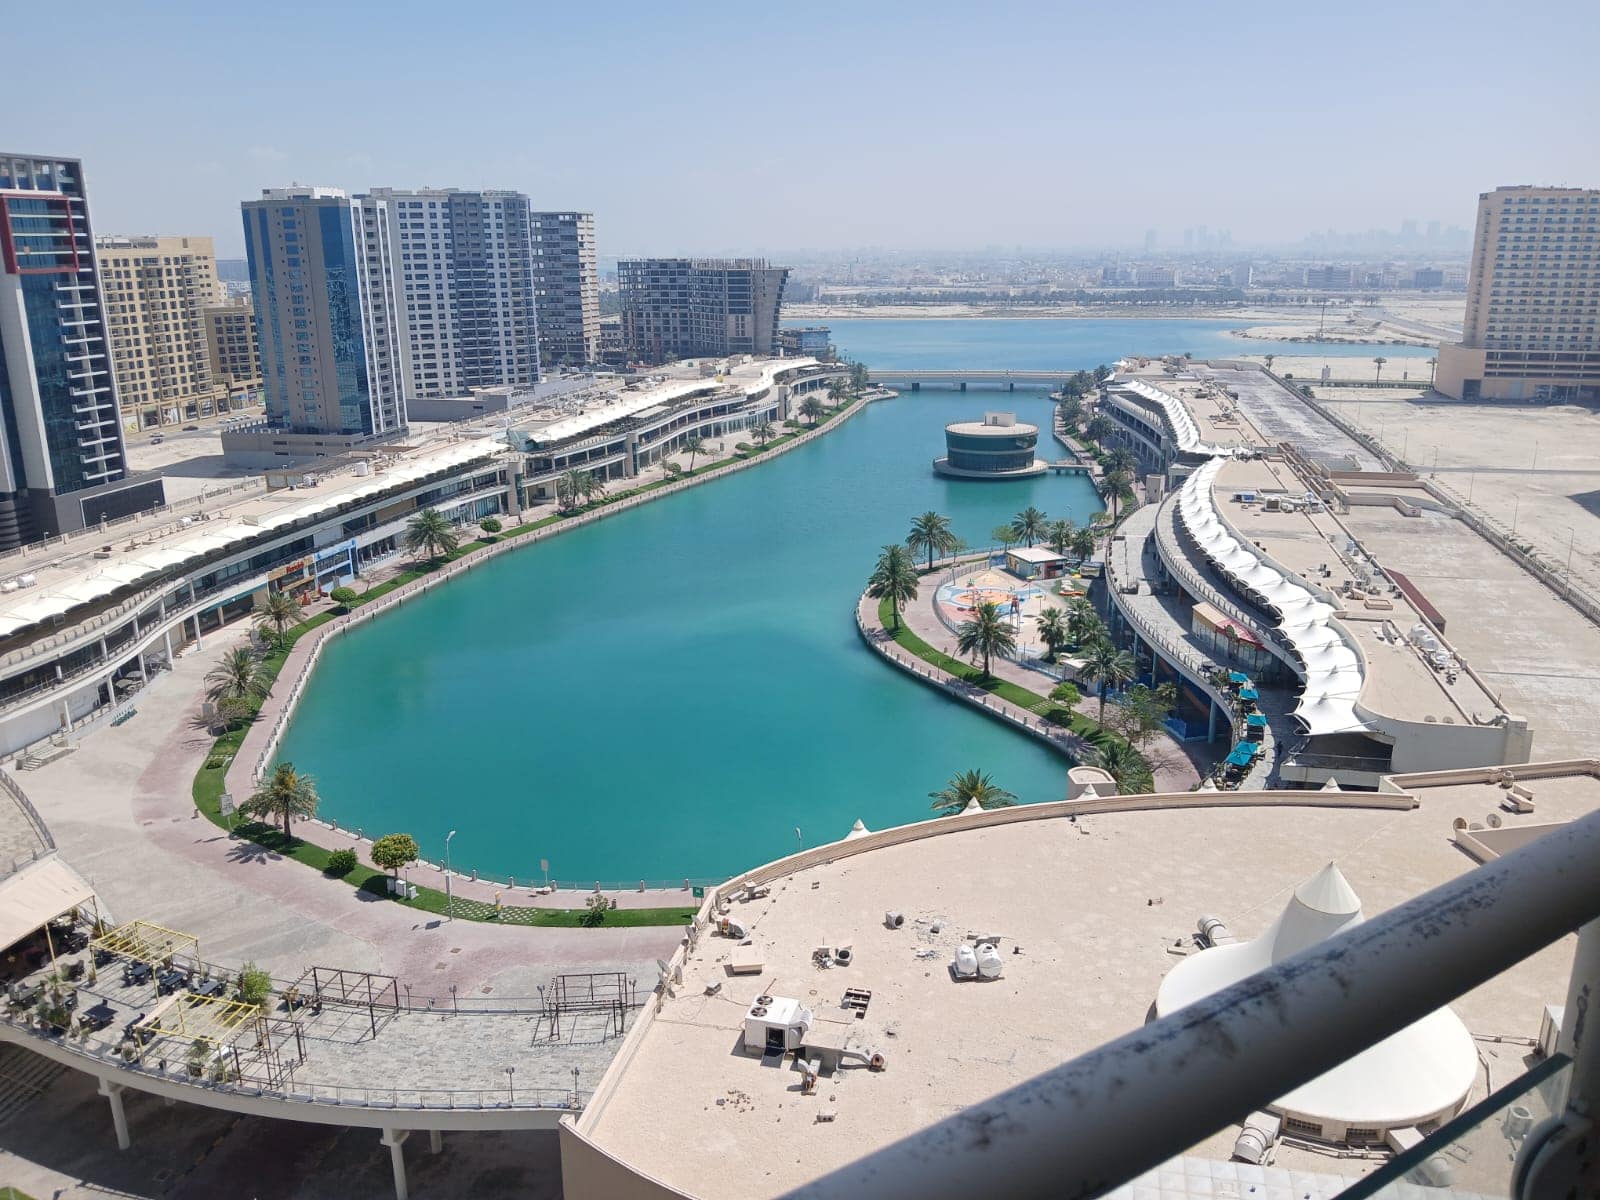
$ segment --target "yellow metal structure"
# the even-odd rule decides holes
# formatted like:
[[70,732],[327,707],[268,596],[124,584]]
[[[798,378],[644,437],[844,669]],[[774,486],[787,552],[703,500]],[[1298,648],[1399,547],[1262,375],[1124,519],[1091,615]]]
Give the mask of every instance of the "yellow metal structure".
[[103,951],[128,959],[146,963],[154,967],[164,965],[176,955],[187,955],[199,963],[199,942],[197,937],[140,920],[136,920],[116,927],[91,940],[90,945],[92,951]]

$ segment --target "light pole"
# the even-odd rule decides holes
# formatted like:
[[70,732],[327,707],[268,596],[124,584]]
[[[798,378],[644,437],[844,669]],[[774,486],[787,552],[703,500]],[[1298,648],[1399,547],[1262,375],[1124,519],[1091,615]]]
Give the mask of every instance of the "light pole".
[[445,866],[447,899],[447,920],[453,921],[453,900],[452,877],[450,862],[450,842],[456,834],[456,830],[452,829],[447,835],[444,843],[446,862]]
[[1567,561],[1566,574],[1567,580],[1570,584],[1570,580],[1575,539],[1575,527],[1569,527],[1569,553]]
[[508,1098],[510,1106],[514,1107],[515,1103],[514,1090],[514,1078],[515,1066],[509,1066],[505,1069],[508,1079]]

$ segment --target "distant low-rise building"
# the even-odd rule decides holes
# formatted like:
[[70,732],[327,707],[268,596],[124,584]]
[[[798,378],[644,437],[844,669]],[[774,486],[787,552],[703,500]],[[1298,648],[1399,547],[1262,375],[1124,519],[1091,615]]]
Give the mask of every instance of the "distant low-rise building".
[[1303,281],[1305,287],[1321,289],[1350,289],[1354,282],[1354,270],[1351,266],[1321,265],[1305,267]]
[[1441,288],[1444,283],[1444,271],[1438,268],[1419,268],[1413,273],[1412,286],[1421,289]]
[[814,357],[823,360],[830,360],[836,355],[831,339],[831,329],[824,326],[812,326],[803,328],[779,329],[780,348],[785,355]]
[[1176,286],[1176,272],[1174,268],[1162,266],[1140,266],[1135,270],[1134,282],[1137,287],[1158,288],[1170,288]]

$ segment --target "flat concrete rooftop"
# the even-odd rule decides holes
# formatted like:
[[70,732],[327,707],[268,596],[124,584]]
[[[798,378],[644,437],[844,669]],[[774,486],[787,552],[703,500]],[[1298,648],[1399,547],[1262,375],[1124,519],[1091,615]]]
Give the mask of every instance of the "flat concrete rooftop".
[[[734,941],[706,934],[685,960],[683,985],[639,1035],[635,1051],[614,1065],[615,1091],[579,1124],[601,1151],[666,1184],[711,1199],[779,1195],[1139,1026],[1148,1019],[1161,978],[1188,952],[1198,917],[1216,914],[1240,939],[1258,935],[1275,919],[1293,889],[1334,860],[1373,916],[1474,866],[1451,842],[1451,822],[1460,815],[1479,822],[1504,793],[1478,783],[1414,790],[1419,806],[1407,810],[1333,807],[1171,808],[997,823],[1000,812],[928,824],[934,835],[840,858],[776,879],[769,898],[731,905],[731,915],[746,923],[763,962],[759,975],[729,973]],[[1574,940],[1566,939],[1460,999],[1453,1007],[1473,1033],[1496,1084],[1523,1070],[1527,1048],[1489,1037],[1536,1038],[1543,1005],[1563,1002]],[[886,1056],[882,1073],[846,1065],[806,1097],[794,1066],[743,1054],[740,1031],[747,1006],[762,994],[794,998],[815,1012],[814,1034]],[[1537,816],[1502,814],[1508,826],[1570,819],[1600,807],[1600,779],[1565,767],[1565,779],[1529,783],[1539,803]],[[971,934],[997,935],[1005,973],[996,982],[954,981],[948,967],[956,946]],[[1282,1147],[1278,1165],[1355,1176],[1376,1164]],[[812,960],[816,946],[852,944],[853,963],[821,970]],[[1226,1160],[1234,1133],[1224,1130],[1190,1153]],[[859,1020],[840,1006],[846,987],[871,993]],[[904,928],[886,928],[885,910],[903,912]],[[1468,1102],[1486,1094],[1481,1075]]]
[[[1402,720],[1421,721],[1428,717],[1464,724],[1485,723],[1501,711],[1495,697],[1463,670],[1452,683],[1407,641],[1392,641],[1383,636],[1385,621],[1403,637],[1422,619],[1410,600],[1384,589],[1363,599],[1340,596],[1341,621],[1358,642],[1367,666],[1360,701],[1372,710]],[[1359,582],[1354,562],[1345,552],[1352,535],[1339,518],[1326,511],[1268,512],[1258,499],[1254,504],[1232,499],[1238,493],[1279,494],[1298,499],[1306,493],[1306,485],[1286,462],[1260,459],[1229,461],[1217,475],[1212,495],[1218,510],[1239,533],[1281,565],[1299,574],[1307,582],[1332,593]]]

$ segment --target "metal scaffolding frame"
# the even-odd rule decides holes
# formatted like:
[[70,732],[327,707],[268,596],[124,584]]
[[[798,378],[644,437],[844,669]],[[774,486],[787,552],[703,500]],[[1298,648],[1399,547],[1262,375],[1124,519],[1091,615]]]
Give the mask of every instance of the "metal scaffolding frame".
[[398,1014],[401,1007],[397,977],[372,972],[314,966],[304,972],[296,982],[283,992],[285,1003],[291,1012],[301,1005],[309,1005],[315,1013],[325,1006],[364,1009],[368,1015],[372,1035],[376,1037],[379,1027],[379,1014],[383,1013],[386,1020]]
[[239,1000],[176,992],[130,1028],[124,1055],[131,1061],[143,1061],[154,1052],[164,1062],[181,1057],[192,1073],[211,1072],[214,1077],[278,1088],[306,1054],[300,1023],[292,1017],[270,1017],[256,1004]]
[[102,953],[145,963],[153,967],[165,965],[179,954],[188,955],[198,962],[200,958],[200,943],[196,936],[162,927],[142,920],[135,920],[106,931],[91,939],[89,945],[91,954],[96,961]]

